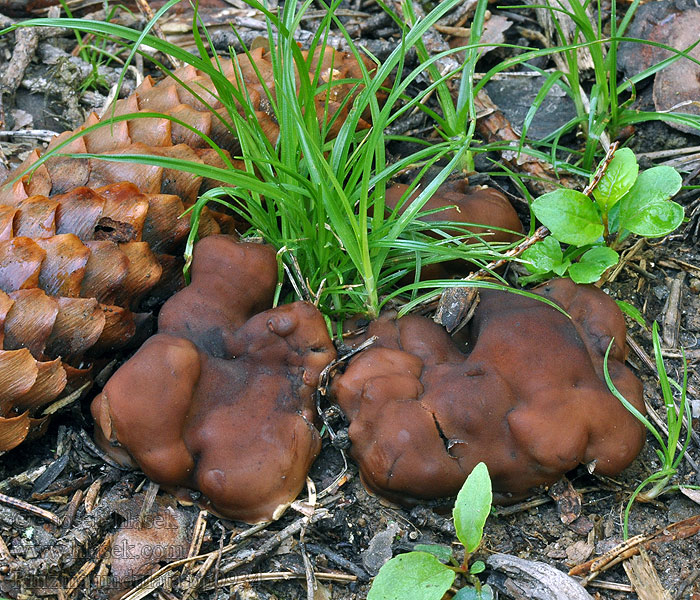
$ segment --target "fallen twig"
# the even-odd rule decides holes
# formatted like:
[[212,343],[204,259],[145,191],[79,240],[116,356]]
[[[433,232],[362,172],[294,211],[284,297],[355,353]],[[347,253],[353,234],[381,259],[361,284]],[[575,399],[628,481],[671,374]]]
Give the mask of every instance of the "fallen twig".
[[693,536],[700,532],[700,514],[672,524],[651,534],[641,534],[628,539],[601,556],[576,566],[569,571],[570,576],[585,576],[582,584],[584,585],[599,574],[631,556],[639,553],[640,548],[649,548],[652,543],[662,543]]
[[283,529],[269,537],[259,548],[252,552],[246,550],[240,553],[232,560],[223,565],[220,569],[221,573],[225,574],[243,565],[248,564],[266,556],[273,551],[287,539],[299,533],[305,527],[318,521],[329,518],[332,515],[325,509],[320,509],[313,514],[310,518],[303,517],[295,521]]
[[10,505],[20,510],[28,512],[34,515],[50,521],[57,525],[61,525],[61,520],[58,516],[51,512],[33,505],[22,500],[0,493],[0,502]]
[[[286,572],[270,572],[268,573],[259,573],[235,576],[219,580],[218,586],[226,586],[247,583],[265,581],[300,579],[304,579],[306,575],[302,573]],[[338,573],[326,573],[314,572],[314,577],[320,580],[343,582],[350,583],[359,579],[354,575],[350,575]],[[209,591],[214,589],[214,583],[204,587],[202,591]]]

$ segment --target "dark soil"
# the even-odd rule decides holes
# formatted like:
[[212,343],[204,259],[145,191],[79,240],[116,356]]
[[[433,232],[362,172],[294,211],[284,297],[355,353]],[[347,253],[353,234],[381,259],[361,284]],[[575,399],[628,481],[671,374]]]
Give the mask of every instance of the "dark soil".
[[[169,495],[161,492],[140,525],[139,517],[150,489],[145,478],[110,467],[91,443],[92,423],[87,408],[97,389],[65,408],[53,420],[45,436],[0,457],[0,492],[54,513],[64,522],[60,526],[29,513],[25,508],[0,502],[0,597],[109,598],[134,587],[148,573],[188,554],[198,507],[178,505]],[[355,581],[318,580],[314,599],[365,599],[371,578],[388,557],[411,549],[418,543],[455,544],[449,504],[406,508],[388,507],[365,491],[351,461],[345,470],[341,451],[327,440],[310,476],[321,494],[312,522],[271,543],[275,534],[303,521],[303,514],[291,509],[279,520],[228,550],[231,538],[250,527],[206,515],[206,530],[192,553],[215,552],[204,580],[212,590],[186,593],[202,562],[186,572],[180,565],[148,589],[151,599],[196,598],[285,599],[308,598],[304,556],[318,573],[344,574]],[[614,480],[591,475],[582,467],[568,474],[569,481],[581,494],[581,515],[571,523],[546,490],[520,506],[497,508],[488,520],[479,559],[501,552],[549,564],[563,571],[603,554],[622,541],[623,510],[634,488],[660,466],[652,436],[634,464]],[[695,434],[674,482],[680,485],[700,485],[700,419],[700,251],[697,246],[700,211],[699,190],[691,190],[680,195],[690,221],[670,237],[640,246],[613,280],[603,284],[604,291],[639,308],[648,323],[658,319],[666,336],[677,327],[676,345],[665,352],[670,374],[678,379],[682,374],[679,347],[685,348],[689,365],[689,399],[693,407]],[[3,95],[4,130],[47,129],[56,132],[79,125],[86,111],[101,105],[106,89],[78,94],[80,63],[65,57],[48,66],[49,46],[70,51],[76,39],[65,33],[40,42],[39,52],[27,67],[18,94]],[[676,490],[649,504],[635,503],[629,516],[630,535],[650,535],[646,551],[670,599],[700,599],[700,504]],[[659,161],[644,154],[700,146],[700,139],[662,124],[639,126],[629,143],[643,162]],[[645,363],[644,354],[653,358],[650,332],[629,320],[629,337],[641,350],[630,354],[630,364],[645,384],[645,395],[650,405],[663,415],[663,404],[654,371]],[[527,78],[525,84],[494,82],[488,91],[517,128],[525,114],[535,79]],[[346,8],[367,10],[376,27],[348,16],[348,26],[375,50],[392,47],[391,36],[396,34],[389,21],[379,16],[373,3],[354,3]],[[621,563],[589,582],[588,590],[594,597],[621,600],[637,597]],[[18,163],[32,146],[48,140],[50,135],[37,132],[28,137],[3,131],[0,146],[7,166]],[[566,120],[570,107],[553,97],[533,133],[545,135],[556,118]],[[284,581],[280,574],[267,581],[226,583],[225,578],[283,571],[298,574],[298,580]],[[487,570],[482,576],[499,588],[499,598],[522,598],[498,574]],[[13,52],[14,36],[0,37],[0,68],[4,69]],[[685,539],[652,535],[686,519]],[[697,160],[683,175],[687,185],[699,184]],[[652,91],[639,87],[638,107],[650,109]],[[508,41],[523,43],[518,22],[508,34]],[[429,124],[415,119],[404,127],[416,131]],[[524,12],[527,27],[537,28],[532,13]],[[106,82],[112,82],[115,71],[105,70]],[[230,561],[240,561],[240,568],[226,569]],[[680,296],[672,294],[673,285],[680,285]],[[508,180],[497,182],[510,190]],[[335,480],[342,473],[342,486]]]

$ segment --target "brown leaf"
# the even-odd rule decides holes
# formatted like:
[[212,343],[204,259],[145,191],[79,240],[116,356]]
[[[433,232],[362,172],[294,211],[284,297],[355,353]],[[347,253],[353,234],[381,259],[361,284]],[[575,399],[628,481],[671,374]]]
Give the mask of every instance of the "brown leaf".
[[138,496],[130,504],[127,519],[119,529],[114,538],[112,546],[112,575],[119,583],[130,583],[148,575],[160,563],[185,558],[189,548],[188,532],[190,527],[190,519],[187,514],[175,507],[166,505],[164,501],[158,498],[152,511],[147,514],[140,524],[139,513],[143,496]]
[[65,369],[63,368],[61,359],[59,358],[48,362],[37,362],[38,372],[36,380],[33,386],[24,394],[15,400],[15,410],[32,412],[55,399],[65,387],[67,379]]
[[107,352],[111,352],[121,348],[129,342],[133,337],[136,331],[136,323],[134,313],[128,310],[118,306],[108,305],[100,305],[105,317],[105,326],[98,340],[91,349],[91,354],[99,355]]
[[105,205],[105,199],[96,192],[86,187],[82,186],[75,188],[64,194],[53,196],[52,199],[58,202],[55,225],[57,234],[72,233],[84,242],[93,238],[98,221],[103,213]]
[[48,340],[46,352],[51,356],[58,356],[69,357],[83,354],[98,340],[105,326],[105,316],[98,302],[93,298],[70,298],[58,297],[59,311],[51,335]]
[[[112,240],[117,242],[141,241],[143,228],[148,210],[148,200],[145,194],[142,194],[137,186],[127,180],[100,188],[96,190],[105,200],[105,204],[99,225],[104,226],[104,221],[110,219],[113,225],[122,223],[128,225],[129,237]],[[103,239],[112,239],[108,237]]]
[[125,253],[129,260],[129,269],[116,298],[115,304],[122,305],[136,306],[142,297],[159,283],[162,272],[162,267],[146,242],[130,242],[125,244],[120,244],[120,250]]
[[31,425],[27,412],[18,416],[8,418],[0,417],[0,452],[4,452],[12,449],[19,445],[27,436]]
[[33,196],[21,202],[16,212],[14,226],[14,235],[35,238],[45,238],[54,236],[56,232],[55,228],[56,210],[59,204],[53,199],[49,200],[46,196]]
[[8,416],[14,405],[15,400],[28,392],[36,381],[38,372],[37,362],[26,348],[16,350],[6,350],[0,351],[0,415]]
[[121,250],[118,244],[112,241],[103,240],[87,241],[86,245],[90,250],[90,256],[86,265],[85,274],[81,286],[81,297],[94,297],[100,302],[106,304],[113,304],[118,290],[127,275],[129,268],[129,259]]
[[0,206],[0,241],[10,240],[14,235],[14,220],[17,209],[11,206]]

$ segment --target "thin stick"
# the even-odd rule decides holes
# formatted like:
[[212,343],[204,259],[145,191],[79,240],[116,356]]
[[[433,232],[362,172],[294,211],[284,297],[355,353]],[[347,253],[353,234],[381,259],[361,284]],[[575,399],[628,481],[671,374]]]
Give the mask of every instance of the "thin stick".
[[[220,586],[226,586],[247,583],[266,581],[284,580],[301,579],[305,578],[305,574],[290,572],[270,572],[266,573],[259,573],[235,576],[223,579],[218,582]],[[354,582],[358,579],[355,575],[351,575],[336,573],[324,573],[314,572],[314,575],[317,579],[322,580],[349,583]],[[203,588],[203,591],[212,591],[215,585],[211,584]]]
[[[216,553],[211,553],[205,561],[195,573],[188,585],[187,590],[181,600],[187,600],[194,595],[207,573],[218,559],[220,554]],[[192,563],[187,563],[184,567],[189,569]]]
[[317,497],[315,484],[311,478],[307,476],[306,480],[308,495],[308,502],[309,512],[305,518],[305,522],[301,528],[299,540],[299,547],[305,569],[307,596],[307,600],[314,600],[316,595],[317,583],[314,573],[313,566],[306,550],[305,537],[306,531],[311,518],[315,510],[317,502]]
[[0,493],[0,502],[7,504],[16,508],[30,513],[50,521],[56,525],[61,525],[61,520],[58,516],[51,512],[35,506],[19,499]]
[[273,551],[287,539],[299,533],[303,527],[330,517],[330,513],[326,509],[322,509],[315,512],[311,518],[303,517],[295,521],[281,531],[277,532],[265,541],[256,551],[252,553],[247,550],[224,565],[220,569],[221,573],[225,574],[243,565],[248,564],[265,556]]
[[30,139],[34,139],[47,142],[52,140],[58,134],[55,132],[50,130],[36,129],[28,129],[26,130],[16,130],[18,131],[4,130],[0,131],[0,137],[5,138]]
[[[199,554],[204,538],[206,532],[208,511],[204,510],[200,510],[195,524],[191,542],[187,557],[191,558]],[[192,567],[192,562],[184,565],[182,573],[184,578]]]
[[621,583],[605,581],[592,581],[587,584],[591,587],[616,591],[630,592],[630,593],[635,591],[631,585]]

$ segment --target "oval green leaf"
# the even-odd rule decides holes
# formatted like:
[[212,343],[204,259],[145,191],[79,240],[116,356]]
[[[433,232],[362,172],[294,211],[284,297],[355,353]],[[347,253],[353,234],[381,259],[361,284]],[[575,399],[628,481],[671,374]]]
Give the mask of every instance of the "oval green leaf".
[[569,268],[569,275],[574,282],[583,284],[592,283],[598,280],[607,269],[617,263],[619,259],[619,254],[607,246],[597,246],[589,250],[583,254],[579,262],[572,264]]
[[374,580],[366,600],[405,600],[409,598],[416,600],[440,600],[454,581],[456,574],[441,563],[431,554],[423,552],[410,552],[393,558],[383,565]]
[[681,175],[674,169],[666,166],[657,166],[642,172],[628,194],[620,200],[619,228],[628,230],[635,234],[647,237],[657,237],[665,235],[676,229],[681,223],[684,217],[683,208],[678,204],[669,200],[680,190],[682,183]]
[[683,221],[685,214],[683,207],[677,203],[672,201],[661,201],[648,204],[636,214],[630,216],[626,219],[621,221],[621,227],[643,237],[660,237],[669,234],[679,227]]
[[563,255],[559,242],[552,236],[548,236],[542,241],[535,244],[523,252],[522,257],[525,261],[529,261],[525,263],[526,268],[532,273],[538,274],[551,272],[562,263]]
[[602,210],[606,212],[622,198],[632,187],[638,175],[639,169],[636,158],[633,151],[628,148],[622,148],[615,153],[603,176],[593,191],[593,195]]
[[484,562],[480,560],[478,560],[473,563],[470,567],[469,572],[470,574],[475,575],[483,572],[486,568],[486,566]]
[[476,465],[458,494],[453,511],[454,522],[457,535],[460,541],[469,553],[474,552],[479,545],[483,534],[483,529],[491,508],[492,500],[492,490],[490,477],[486,466],[483,462]]
[[540,196],[532,204],[533,211],[540,222],[545,225],[560,242],[580,246],[595,243],[603,233],[604,229],[600,216],[592,200],[582,193],[574,190],[566,189],[560,189]]

